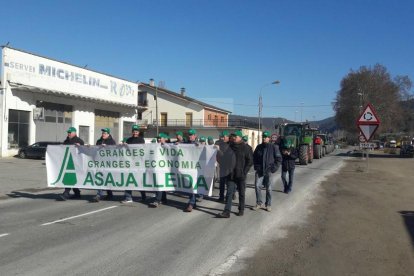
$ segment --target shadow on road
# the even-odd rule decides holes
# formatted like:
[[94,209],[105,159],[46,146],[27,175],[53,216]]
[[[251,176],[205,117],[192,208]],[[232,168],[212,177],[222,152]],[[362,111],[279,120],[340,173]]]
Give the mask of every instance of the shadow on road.
[[399,212],[403,219],[408,233],[409,233],[411,239],[411,243],[414,248],[414,211],[399,211]]
[[14,191],[12,192],[7,194],[8,197],[13,198],[21,198],[40,199],[47,199],[56,200],[58,196],[58,194],[54,193],[35,194],[19,191]]

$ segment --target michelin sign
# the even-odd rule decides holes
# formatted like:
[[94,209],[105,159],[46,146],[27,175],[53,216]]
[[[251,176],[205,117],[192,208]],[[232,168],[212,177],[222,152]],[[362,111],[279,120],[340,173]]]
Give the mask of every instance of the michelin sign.
[[118,103],[131,105],[136,102],[138,88],[136,83],[131,82],[75,66],[38,56],[21,51],[5,47],[3,50],[3,65],[7,78],[10,82],[44,89],[54,90],[76,95],[95,98]]
[[91,189],[120,190],[161,191],[179,191],[189,193],[212,195],[216,156],[216,149],[210,146],[176,145],[143,144],[139,145],[97,146],[48,146],[46,156],[47,179],[48,187]]

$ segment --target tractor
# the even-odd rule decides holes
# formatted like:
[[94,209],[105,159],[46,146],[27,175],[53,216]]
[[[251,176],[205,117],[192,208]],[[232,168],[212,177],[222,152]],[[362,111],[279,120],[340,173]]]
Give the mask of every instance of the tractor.
[[306,165],[313,162],[313,140],[312,131],[309,127],[309,123],[286,123],[277,126],[280,135],[284,137],[289,147],[295,148],[298,152],[299,162],[302,165]]

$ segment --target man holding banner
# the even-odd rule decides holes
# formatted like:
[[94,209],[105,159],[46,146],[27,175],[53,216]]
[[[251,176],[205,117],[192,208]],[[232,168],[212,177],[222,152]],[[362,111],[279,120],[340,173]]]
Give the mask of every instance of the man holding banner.
[[[77,146],[84,145],[84,141],[77,136],[77,131],[75,127],[70,127],[67,131],[67,137],[63,143],[65,145],[75,145]],[[65,201],[69,198],[72,198],[79,199],[81,196],[80,191],[81,190],[77,188],[73,188],[74,195],[71,197],[69,195],[71,188],[65,188],[64,193],[58,197],[60,200]]]
[[[149,207],[156,208],[162,205],[162,204],[166,204],[167,200],[167,193],[164,191],[157,191],[155,194],[155,201],[150,203],[149,206]],[[167,134],[163,133],[159,133],[158,139],[159,137],[159,143],[162,145],[164,145],[169,136]]]
[[[192,211],[196,206],[196,202],[198,201],[202,201],[203,197],[203,195],[190,194],[189,197],[189,201],[186,208],[185,207],[184,212],[192,212]],[[197,134],[195,129],[190,129],[188,132],[188,141],[185,143],[190,144],[192,144],[196,146],[198,146],[199,145],[196,140],[197,138]]]
[[[110,133],[110,129],[108,128],[104,128],[100,130],[102,131],[102,133],[101,138],[97,140],[96,145],[106,146],[107,145],[116,145],[116,143],[114,139],[112,137]],[[100,200],[103,196],[103,190],[99,190],[98,189],[97,194],[92,201],[93,202],[99,202]],[[110,200],[108,199],[112,199],[113,195],[113,194],[112,190],[107,190],[107,195],[105,199]]]
[[[126,144],[145,144],[145,140],[141,137],[139,136],[140,132],[139,130],[140,130],[138,125],[133,125],[132,128],[132,136],[127,139],[125,143]],[[125,199],[120,203],[128,204],[126,203],[131,203],[133,202],[132,195],[132,191],[130,190],[126,190],[125,193]],[[141,201],[145,201],[146,199],[146,193],[143,191],[141,191]]]

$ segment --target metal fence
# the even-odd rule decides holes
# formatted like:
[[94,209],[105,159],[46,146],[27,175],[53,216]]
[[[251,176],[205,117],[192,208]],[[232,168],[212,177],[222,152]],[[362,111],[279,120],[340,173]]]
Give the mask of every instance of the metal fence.
[[[190,121],[183,119],[169,119],[167,120],[159,120],[159,127],[203,127],[220,128],[237,127],[244,128],[242,127],[253,128],[258,128],[258,123],[242,119],[227,120],[221,121],[217,120],[217,121],[198,119]],[[157,124],[157,120],[153,120],[153,125],[156,126]]]

